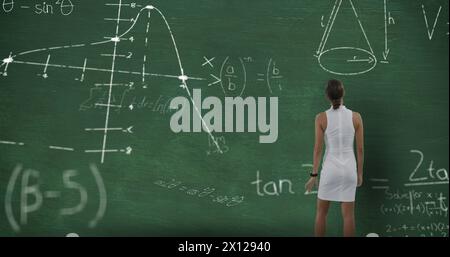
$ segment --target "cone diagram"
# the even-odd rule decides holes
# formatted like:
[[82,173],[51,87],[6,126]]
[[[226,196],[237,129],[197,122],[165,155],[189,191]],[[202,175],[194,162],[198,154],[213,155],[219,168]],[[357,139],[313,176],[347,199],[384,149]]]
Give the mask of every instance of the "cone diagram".
[[318,48],[316,54],[320,67],[327,72],[337,75],[348,76],[360,75],[368,72],[374,69],[377,64],[377,60],[365,29],[355,6],[352,0],[336,0],[326,24],[325,29]]

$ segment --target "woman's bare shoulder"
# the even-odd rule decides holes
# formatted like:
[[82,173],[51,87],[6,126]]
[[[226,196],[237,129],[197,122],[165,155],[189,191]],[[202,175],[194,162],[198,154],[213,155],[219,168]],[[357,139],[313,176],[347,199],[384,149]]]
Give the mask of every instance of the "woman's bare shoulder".
[[318,122],[326,120],[326,113],[324,112],[320,112],[322,113],[318,113],[316,116],[316,121],[320,121]]
[[325,112],[322,112],[316,115],[316,127],[317,125],[323,130],[321,131],[325,131],[325,130],[327,126],[327,117]]
[[362,120],[362,115],[358,112],[353,111],[353,119],[360,120]]
[[353,124],[355,128],[356,129],[362,126],[362,117],[360,113],[358,112],[353,112]]

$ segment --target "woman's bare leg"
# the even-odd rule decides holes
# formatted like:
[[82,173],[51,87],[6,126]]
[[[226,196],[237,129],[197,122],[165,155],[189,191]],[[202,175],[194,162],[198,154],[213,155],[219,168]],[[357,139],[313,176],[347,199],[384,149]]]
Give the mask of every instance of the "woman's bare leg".
[[318,237],[324,237],[326,233],[326,226],[328,210],[331,202],[318,199],[317,204],[316,216],[315,227],[315,236]]
[[342,206],[343,225],[344,237],[354,237],[355,235],[355,225],[354,210],[354,206],[355,206],[354,202],[344,202],[346,203],[342,203],[341,208]]

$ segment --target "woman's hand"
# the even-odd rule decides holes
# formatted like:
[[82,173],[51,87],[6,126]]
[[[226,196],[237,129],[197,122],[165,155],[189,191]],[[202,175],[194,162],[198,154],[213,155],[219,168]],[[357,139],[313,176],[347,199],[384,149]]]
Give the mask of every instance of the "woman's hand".
[[357,185],[359,187],[361,187],[363,183],[363,175],[362,174],[358,174]]
[[317,177],[311,177],[307,182],[305,185],[306,192],[309,193],[311,192],[314,187],[315,185],[316,187],[318,183],[317,182]]

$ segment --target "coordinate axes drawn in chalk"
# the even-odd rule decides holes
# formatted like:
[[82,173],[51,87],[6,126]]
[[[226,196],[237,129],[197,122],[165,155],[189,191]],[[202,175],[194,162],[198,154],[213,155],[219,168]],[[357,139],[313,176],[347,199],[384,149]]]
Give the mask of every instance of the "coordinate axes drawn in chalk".
[[[123,150],[115,149],[111,149],[108,143],[108,137],[111,132],[119,131],[124,131],[124,129],[116,129],[110,127],[111,109],[120,108],[124,106],[114,104],[113,99],[113,94],[114,88],[120,85],[124,85],[129,86],[129,83],[120,83],[116,81],[115,75],[120,74],[127,74],[140,76],[143,84],[147,77],[157,77],[177,80],[180,86],[185,92],[194,106],[198,106],[194,103],[188,84],[188,80],[207,80],[202,78],[191,77],[185,74],[180,55],[174,35],[170,26],[164,14],[156,7],[152,5],[141,6],[136,4],[126,4],[119,0],[117,4],[107,4],[105,5],[117,7],[117,16],[112,20],[115,24],[115,32],[114,36],[105,38],[105,40],[91,43],[79,44],[74,44],[36,49],[26,51],[15,54],[11,52],[8,57],[4,58],[0,66],[2,76],[8,76],[8,71],[13,64],[37,66],[43,67],[43,71],[37,75],[47,80],[49,76],[49,69],[79,70],[81,74],[76,80],[82,82],[85,80],[87,72],[99,72],[109,74],[109,80],[101,85],[107,88],[107,98],[105,103],[96,103],[96,105],[100,105],[106,109],[105,119],[103,127],[86,129],[87,132],[97,132],[102,134],[102,144],[100,149],[90,149],[83,151],[87,153],[101,154],[100,162],[104,164],[107,153],[118,153],[123,152],[130,155],[133,149],[130,146]],[[149,37],[151,13],[156,13],[162,20],[170,36],[170,40],[177,60],[176,60],[179,71],[177,75],[149,73],[147,70],[149,59],[145,54],[143,60],[142,70],[138,71],[118,70],[116,64],[118,58],[130,56],[133,54],[123,55],[119,54],[119,47],[122,41],[134,41],[134,36],[128,37],[131,32],[144,12],[147,12],[148,21],[146,31],[145,45],[149,45]],[[99,68],[89,66],[89,60],[85,58],[82,66],[58,64],[52,62],[52,54],[55,50],[81,48],[89,46],[109,45],[113,44],[113,54],[103,54],[103,57],[112,58],[110,68]],[[123,33],[119,33],[121,24],[124,20],[121,13],[123,6],[124,7],[141,8],[135,18],[127,20],[133,24]],[[222,151],[218,142],[203,119],[200,110],[195,109],[196,114],[199,115],[204,127],[214,145],[221,154]],[[21,58],[31,53],[47,53],[44,62],[27,61]],[[68,147],[51,147],[49,149],[65,151],[72,151],[75,149]],[[13,144],[22,146],[24,144],[11,141],[0,141],[1,144]],[[131,112],[135,107],[131,105],[127,107]],[[131,129],[125,129],[127,133],[131,133]]]
[[[348,76],[360,75],[371,71],[376,67],[378,63],[389,64],[388,56],[389,58],[390,50],[388,43],[388,30],[389,26],[395,24],[395,20],[388,10],[388,4],[387,0],[383,0],[384,6],[384,49],[382,53],[382,60],[378,60],[362,22],[359,14],[353,0],[336,0],[326,25],[324,23],[324,17],[322,17],[322,25],[325,29],[318,48],[315,55],[321,68],[327,72],[337,75]],[[336,18],[340,15],[345,16],[341,14],[345,5],[348,5],[352,11],[350,17],[346,17],[350,21],[355,20],[355,28],[360,34],[364,38],[364,42],[363,46],[356,46],[357,42],[350,44],[341,45],[334,47],[330,46],[330,35],[334,33],[335,24]],[[336,66],[331,65],[331,60],[339,60]]]

